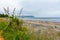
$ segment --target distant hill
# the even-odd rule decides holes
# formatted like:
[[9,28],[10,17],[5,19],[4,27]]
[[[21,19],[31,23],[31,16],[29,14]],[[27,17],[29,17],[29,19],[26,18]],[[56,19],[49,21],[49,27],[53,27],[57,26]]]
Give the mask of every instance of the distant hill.
[[34,16],[20,16],[18,17],[25,18],[34,18]]

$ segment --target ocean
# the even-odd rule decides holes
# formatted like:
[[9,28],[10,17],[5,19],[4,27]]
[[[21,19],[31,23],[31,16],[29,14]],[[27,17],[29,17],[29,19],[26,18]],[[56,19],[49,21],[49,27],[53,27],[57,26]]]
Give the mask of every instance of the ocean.
[[56,22],[60,22],[60,18],[27,18],[29,17],[25,18],[20,18],[19,16],[20,19],[27,20],[39,20],[37,21],[41,20],[39,21],[45,21]]

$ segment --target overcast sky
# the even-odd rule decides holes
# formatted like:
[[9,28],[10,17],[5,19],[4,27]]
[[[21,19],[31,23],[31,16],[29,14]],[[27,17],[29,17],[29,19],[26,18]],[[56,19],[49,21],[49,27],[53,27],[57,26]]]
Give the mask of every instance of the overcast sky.
[[23,8],[22,16],[23,15],[32,15],[38,17],[60,17],[60,0],[0,0],[0,13],[2,9],[3,11],[3,7],[10,7],[10,10],[14,10],[12,9],[15,8],[18,10],[22,8]]

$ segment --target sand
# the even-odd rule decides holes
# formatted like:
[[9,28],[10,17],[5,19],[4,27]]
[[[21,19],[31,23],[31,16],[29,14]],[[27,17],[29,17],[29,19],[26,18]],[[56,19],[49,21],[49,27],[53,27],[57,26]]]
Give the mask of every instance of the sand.
[[44,21],[32,20],[24,20],[29,26],[34,28],[36,30],[42,29],[43,30],[50,28],[52,28],[56,30],[54,31],[60,32],[60,22],[54,22]]

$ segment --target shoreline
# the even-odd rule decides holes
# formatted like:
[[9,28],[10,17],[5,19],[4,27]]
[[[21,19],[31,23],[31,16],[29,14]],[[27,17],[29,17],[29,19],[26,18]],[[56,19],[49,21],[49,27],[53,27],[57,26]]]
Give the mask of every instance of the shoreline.
[[56,22],[48,21],[36,20],[23,20],[25,21],[34,22],[38,22],[49,23],[55,23],[53,24],[57,23],[55,24],[60,24],[60,22]]
[[44,21],[40,21],[34,20],[36,21],[30,20],[25,20],[23,21],[27,23],[29,27],[34,28],[36,30],[41,30],[39,29],[44,30],[51,28],[56,29],[53,31],[60,32],[60,22],[54,22]]

